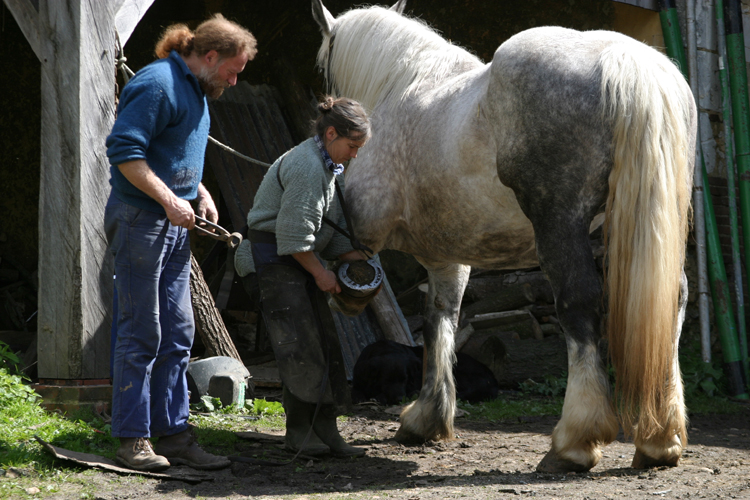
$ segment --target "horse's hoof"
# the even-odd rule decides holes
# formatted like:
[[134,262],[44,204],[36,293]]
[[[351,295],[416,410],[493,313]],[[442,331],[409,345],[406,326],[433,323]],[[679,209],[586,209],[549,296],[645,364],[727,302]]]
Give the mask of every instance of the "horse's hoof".
[[549,451],[538,465],[536,469],[536,472],[549,473],[587,472],[591,468],[577,463],[559,456],[553,448]]
[[394,437],[395,440],[401,444],[407,445],[411,445],[422,444],[426,442],[425,438],[421,436],[407,430],[402,426],[397,430],[397,431]]
[[673,467],[677,466],[679,462],[680,456],[658,459],[653,458],[636,449],[636,451],[632,462],[631,467],[637,469],[644,469],[664,466]]

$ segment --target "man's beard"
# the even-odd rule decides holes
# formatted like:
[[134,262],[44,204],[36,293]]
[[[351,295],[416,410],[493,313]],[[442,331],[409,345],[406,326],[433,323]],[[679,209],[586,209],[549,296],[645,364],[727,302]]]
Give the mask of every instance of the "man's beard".
[[221,79],[217,78],[218,72],[218,64],[213,68],[203,66],[196,77],[202,89],[206,94],[208,96],[213,99],[218,99],[223,93],[226,86]]

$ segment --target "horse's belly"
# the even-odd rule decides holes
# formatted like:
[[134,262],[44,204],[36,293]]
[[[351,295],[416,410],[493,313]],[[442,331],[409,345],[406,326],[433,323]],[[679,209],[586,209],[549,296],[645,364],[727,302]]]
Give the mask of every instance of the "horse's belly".
[[538,266],[532,223],[522,212],[510,188],[500,185],[487,192],[483,192],[489,187],[486,183],[482,188],[459,197],[455,191],[449,200],[422,197],[418,209],[411,212],[408,223],[393,241],[399,249],[432,261],[453,262],[490,269],[514,269]]

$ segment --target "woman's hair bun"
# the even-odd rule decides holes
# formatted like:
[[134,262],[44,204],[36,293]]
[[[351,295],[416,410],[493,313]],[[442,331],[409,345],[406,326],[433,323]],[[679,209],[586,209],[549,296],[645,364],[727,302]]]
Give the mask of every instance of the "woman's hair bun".
[[334,97],[328,96],[322,100],[318,105],[318,110],[321,114],[325,114],[331,111],[334,105]]

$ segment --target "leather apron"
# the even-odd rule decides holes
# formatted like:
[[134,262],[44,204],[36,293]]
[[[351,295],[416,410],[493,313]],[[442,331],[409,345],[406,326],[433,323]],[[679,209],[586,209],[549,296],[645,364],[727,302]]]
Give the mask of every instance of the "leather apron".
[[312,276],[291,256],[278,256],[274,233],[250,230],[249,234],[260,292],[261,312],[268,336],[274,352],[282,382],[296,398],[314,404],[320,399],[323,404],[334,404],[339,413],[350,411],[351,401],[339,339],[325,293],[318,288]]

